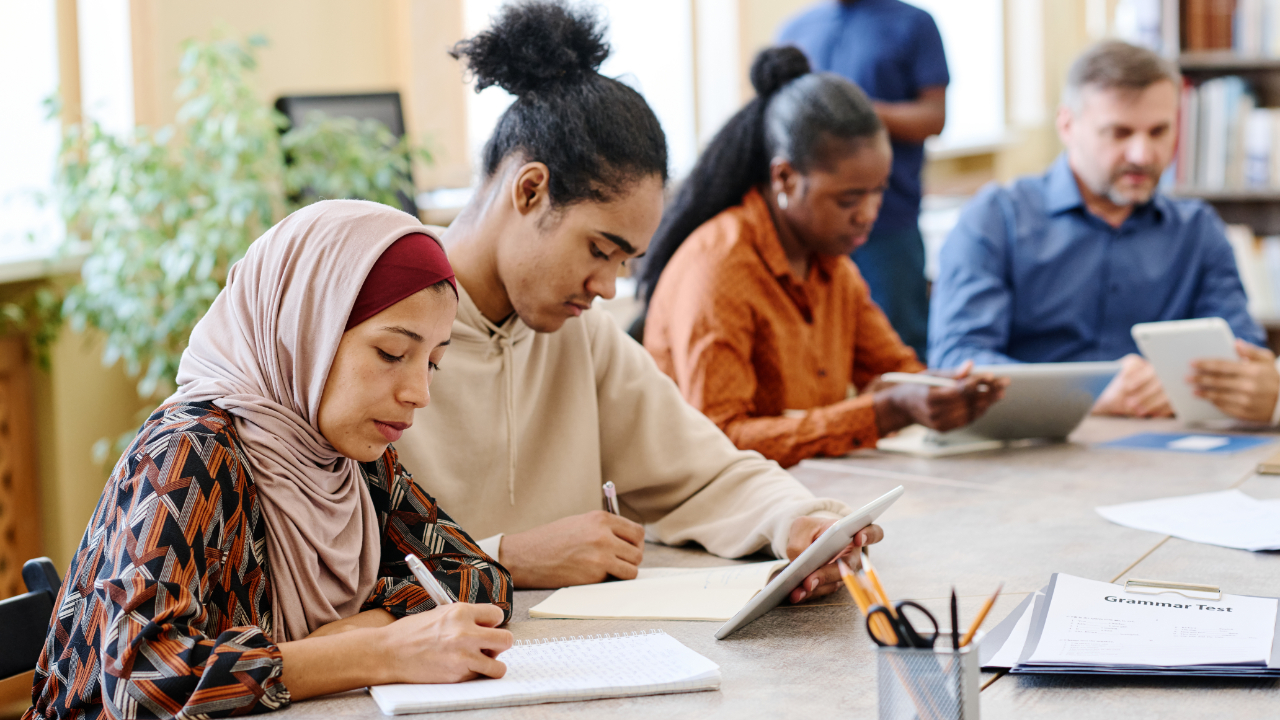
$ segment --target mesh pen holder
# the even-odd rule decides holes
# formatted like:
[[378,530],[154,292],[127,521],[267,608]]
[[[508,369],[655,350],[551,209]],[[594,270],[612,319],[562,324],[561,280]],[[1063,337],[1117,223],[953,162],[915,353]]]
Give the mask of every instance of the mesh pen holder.
[[937,649],[910,649],[885,646],[877,648],[878,720],[979,720],[980,667],[976,641],[954,653],[940,636]]

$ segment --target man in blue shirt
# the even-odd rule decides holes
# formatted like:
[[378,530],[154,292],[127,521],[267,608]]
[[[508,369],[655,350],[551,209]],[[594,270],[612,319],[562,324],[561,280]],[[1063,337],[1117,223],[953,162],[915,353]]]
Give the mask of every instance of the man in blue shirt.
[[874,301],[882,308],[904,342],[915,349],[920,358],[925,356],[928,308],[924,245],[918,226],[925,138],[942,132],[945,121],[945,92],[949,77],[941,37],[930,14],[898,0],[843,0],[824,2],[789,21],[779,34],[779,44],[793,44],[805,52],[815,70],[833,72],[854,81],[874,100],[877,112],[890,135],[894,155],[892,169],[879,216],[865,244],[851,255],[868,284]]
[[988,186],[969,204],[942,249],[938,279],[933,288],[929,365],[949,368],[970,359],[980,364],[1124,359],[1121,372],[1100,399],[1095,412],[1145,416],[1170,414],[1168,403],[1150,365],[1140,358],[1129,331],[1135,323],[1216,316],[1227,320],[1238,338],[1261,345],[1266,337],[1246,311],[1246,298],[1220,218],[1204,202],[1174,199],[1157,192],[1159,178],[1174,156],[1181,79],[1175,66],[1150,51],[1110,40],[1087,51],[1070,68],[1056,127],[1066,150],[1042,176],[1018,179],[1010,187]]

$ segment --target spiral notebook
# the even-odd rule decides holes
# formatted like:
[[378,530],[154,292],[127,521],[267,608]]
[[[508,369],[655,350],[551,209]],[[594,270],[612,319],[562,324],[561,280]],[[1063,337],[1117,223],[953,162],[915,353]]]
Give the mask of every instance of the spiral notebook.
[[711,690],[720,688],[720,667],[660,630],[620,634],[580,636],[518,642],[498,658],[508,666],[504,678],[484,679],[455,684],[400,684],[371,687],[369,692],[386,715],[445,711]]

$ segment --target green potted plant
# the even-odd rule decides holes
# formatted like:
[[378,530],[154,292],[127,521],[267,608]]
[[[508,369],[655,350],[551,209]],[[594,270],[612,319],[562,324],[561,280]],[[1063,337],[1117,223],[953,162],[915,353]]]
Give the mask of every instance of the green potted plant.
[[[92,327],[105,337],[104,365],[123,362],[127,372],[138,379],[138,395],[152,408],[172,391],[177,367],[191,331],[223,287],[228,269],[263,231],[296,208],[322,198],[360,198],[397,205],[397,193],[414,194],[408,172],[412,156],[430,161],[428,153],[396,139],[378,122],[316,117],[281,134],[285,118],[256,97],[246,81],[256,66],[255,51],[266,42],[257,36],[245,42],[223,40],[185,45],[177,96],[183,101],[174,124],[158,129],[138,128],[129,137],[115,137],[90,121],[66,133],[56,184],[57,194],[68,229],[68,240],[87,250],[79,282],[66,290],[60,307],[47,298],[5,308],[11,322],[26,318],[46,342],[64,319],[77,331]],[[99,442],[96,453],[105,457],[111,443]]]

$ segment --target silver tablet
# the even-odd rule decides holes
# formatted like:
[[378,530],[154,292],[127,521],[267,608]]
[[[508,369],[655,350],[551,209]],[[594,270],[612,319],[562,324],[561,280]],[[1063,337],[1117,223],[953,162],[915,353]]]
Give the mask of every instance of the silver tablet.
[[1121,367],[1118,361],[1104,362],[1034,363],[974,367],[973,374],[987,373],[1011,379],[1003,399],[991,406],[985,414],[970,425],[951,432],[933,434],[929,441],[938,446],[972,443],[976,440],[1016,440],[1036,438],[1063,440],[1087,417],[1094,403]]
[[1207,400],[1196,396],[1185,378],[1191,373],[1191,362],[1197,359],[1216,359],[1237,360],[1233,334],[1226,320],[1214,317],[1197,319],[1135,324],[1131,330],[1131,334],[1143,355],[1151,364],[1179,420],[1188,424],[1200,424],[1231,419]]
[[894,502],[906,491],[901,485],[832,525],[803,552],[783,569],[733,617],[720,627],[715,634],[716,639],[723,639],[742,627],[747,625],[776,606],[811,573],[834,559],[852,540],[859,531],[871,524]]

